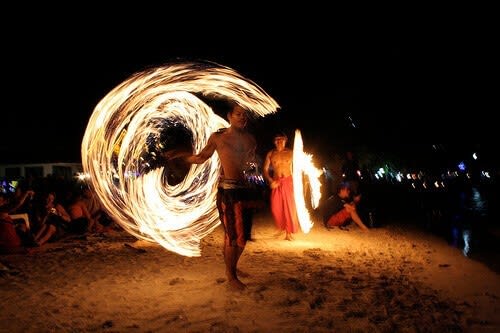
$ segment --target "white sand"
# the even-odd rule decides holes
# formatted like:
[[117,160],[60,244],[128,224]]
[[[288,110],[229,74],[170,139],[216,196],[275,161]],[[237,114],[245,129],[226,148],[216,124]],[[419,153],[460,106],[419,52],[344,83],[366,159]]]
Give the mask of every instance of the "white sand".
[[220,227],[203,240],[202,257],[188,258],[168,251],[158,245],[136,240],[122,231],[53,243],[30,255],[0,255],[0,332],[347,332],[500,332],[499,308],[500,276],[481,263],[473,261],[438,237],[394,226],[378,228],[365,233],[353,226],[347,231],[336,229],[329,231],[317,223],[309,234],[297,234],[292,242],[275,238],[274,224],[267,214],[256,216],[254,228],[255,242],[249,242],[240,262],[240,269],[249,275],[240,279],[249,286],[243,293],[229,290],[226,283],[222,253],[222,231]]

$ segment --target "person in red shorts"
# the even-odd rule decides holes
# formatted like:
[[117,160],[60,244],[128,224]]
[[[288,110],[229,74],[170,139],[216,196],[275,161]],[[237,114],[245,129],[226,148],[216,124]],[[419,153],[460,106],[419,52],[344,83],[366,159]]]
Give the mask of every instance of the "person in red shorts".
[[325,227],[330,228],[337,227],[341,228],[348,224],[351,220],[355,223],[364,231],[369,231],[368,227],[363,222],[359,216],[356,209],[356,205],[360,203],[361,197],[360,195],[353,196],[348,182],[344,182],[340,184],[337,193],[330,197],[327,204],[328,212],[325,218]]

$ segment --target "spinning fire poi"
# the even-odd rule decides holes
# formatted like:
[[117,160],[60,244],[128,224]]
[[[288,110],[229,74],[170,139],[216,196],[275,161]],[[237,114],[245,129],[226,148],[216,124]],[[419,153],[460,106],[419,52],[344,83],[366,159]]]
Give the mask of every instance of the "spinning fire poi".
[[[170,64],[136,73],[108,93],[96,106],[91,116],[82,141],[81,151],[83,168],[100,200],[114,220],[128,232],[137,238],[158,243],[168,250],[186,256],[201,256],[200,240],[213,231],[220,224],[215,202],[220,164],[216,153],[201,165],[192,164],[180,183],[172,184],[165,180],[165,167],[161,165],[155,168],[150,164],[167,143],[161,134],[170,128],[184,128],[190,132],[192,150],[197,153],[206,143],[212,132],[229,125],[223,118],[214,113],[210,106],[198,96],[223,99],[235,102],[261,117],[276,112],[280,106],[262,88],[230,68],[209,62],[192,62]],[[303,229],[306,233],[311,228],[306,225]]]

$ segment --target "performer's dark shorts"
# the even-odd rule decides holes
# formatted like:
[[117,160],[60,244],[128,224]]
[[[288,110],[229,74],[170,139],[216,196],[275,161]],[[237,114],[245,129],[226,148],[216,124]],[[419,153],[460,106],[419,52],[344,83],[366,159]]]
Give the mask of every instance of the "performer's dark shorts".
[[246,243],[251,237],[252,220],[254,209],[259,206],[256,200],[256,194],[255,190],[247,188],[226,189],[219,187],[217,195],[217,206],[220,218],[225,230],[226,241],[232,246],[244,247]]

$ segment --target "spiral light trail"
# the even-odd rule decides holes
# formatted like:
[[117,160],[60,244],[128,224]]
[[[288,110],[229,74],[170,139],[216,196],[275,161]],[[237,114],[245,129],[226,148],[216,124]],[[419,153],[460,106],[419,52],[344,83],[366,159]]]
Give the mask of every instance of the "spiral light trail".
[[107,94],[96,106],[91,116],[82,141],[81,152],[84,172],[88,174],[93,188],[110,215],[128,232],[138,238],[159,243],[168,250],[187,256],[201,256],[200,241],[217,227],[219,223],[215,200],[220,163],[216,153],[203,164],[191,166],[182,181],[174,185],[166,181],[164,165],[152,166],[162,148],[170,143],[162,141],[162,132],[171,128],[187,128],[191,134],[191,144],[193,152],[197,153],[203,148],[212,133],[222,127],[227,127],[228,123],[211,109],[202,98],[215,98],[235,102],[259,116],[265,116],[277,111],[279,107],[275,100],[257,85],[230,68],[209,62],[169,64],[134,74]]

